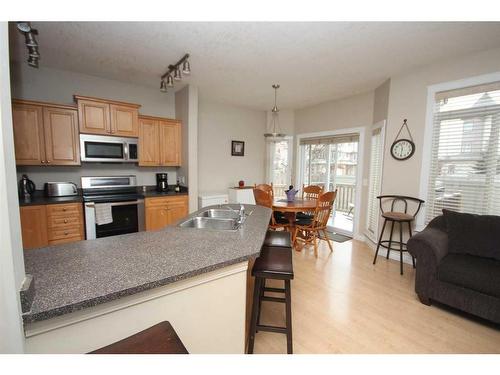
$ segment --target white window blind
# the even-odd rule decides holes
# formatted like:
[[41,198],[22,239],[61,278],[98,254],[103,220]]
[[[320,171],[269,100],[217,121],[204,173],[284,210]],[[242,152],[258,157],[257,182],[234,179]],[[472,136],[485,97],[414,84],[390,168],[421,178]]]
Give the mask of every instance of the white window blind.
[[457,90],[437,93],[435,98],[432,143],[431,160],[426,213],[426,223],[442,213],[443,208],[463,212],[482,214],[500,215],[500,82],[491,84],[464,88]]
[[380,195],[382,174],[383,152],[384,150],[383,129],[379,127],[372,130],[371,141],[370,170],[368,199],[368,208],[367,223],[366,223],[368,234],[373,240],[377,240],[378,230],[378,225],[380,213],[379,212],[379,204],[377,196]]

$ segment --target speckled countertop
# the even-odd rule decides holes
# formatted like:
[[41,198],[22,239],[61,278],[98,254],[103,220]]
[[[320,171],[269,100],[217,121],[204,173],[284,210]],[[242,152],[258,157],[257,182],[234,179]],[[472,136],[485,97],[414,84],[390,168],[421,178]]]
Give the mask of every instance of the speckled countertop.
[[272,210],[260,206],[246,205],[247,212],[252,212],[238,231],[218,231],[170,226],[158,231],[134,233],[37,249],[25,252],[25,263],[26,273],[33,275],[35,284],[35,296],[30,310],[22,316],[25,322],[40,321],[110,301],[129,295],[191,277],[246,260],[259,254],[265,235]]

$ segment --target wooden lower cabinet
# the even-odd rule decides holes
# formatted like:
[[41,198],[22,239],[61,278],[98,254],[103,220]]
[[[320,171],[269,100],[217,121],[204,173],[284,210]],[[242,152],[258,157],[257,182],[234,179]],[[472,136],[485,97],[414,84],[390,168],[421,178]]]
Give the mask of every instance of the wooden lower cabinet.
[[188,215],[188,195],[185,196],[162,197],[146,198],[145,203],[146,230],[148,231],[161,229],[169,225],[174,224],[180,219]]
[[23,249],[30,249],[48,246],[47,220],[46,207],[45,205],[36,205],[32,206],[24,206],[20,208],[21,227],[22,231]]
[[25,206],[20,208],[23,245],[23,249],[31,249],[64,243],[79,241],[85,239],[84,230],[83,207],[81,203],[70,203],[66,204],[57,204],[47,205]]

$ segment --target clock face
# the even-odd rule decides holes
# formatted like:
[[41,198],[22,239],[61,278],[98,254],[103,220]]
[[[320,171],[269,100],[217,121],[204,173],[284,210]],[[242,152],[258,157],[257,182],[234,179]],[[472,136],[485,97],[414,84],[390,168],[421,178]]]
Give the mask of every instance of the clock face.
[[400,160],[405,160],[411,157],[415,151],[415,144],[411,141],[407,139],[401,139],[394,142],[391,147],[391,154],[395,159]]

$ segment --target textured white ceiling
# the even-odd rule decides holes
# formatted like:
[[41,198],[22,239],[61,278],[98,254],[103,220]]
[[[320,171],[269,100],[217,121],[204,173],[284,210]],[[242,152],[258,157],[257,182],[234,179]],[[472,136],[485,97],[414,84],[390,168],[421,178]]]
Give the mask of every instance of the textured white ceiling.
[[[373,89],[390,76],[445,58],[467,54],[500,46],[500,23],[448,23],[338,22],[318,23],[292,22],[260,23],[122,22],[32,22],[33,27],[38,29],[41,58],[40,65],[62,69],[159,88],[159,78],[170,64],[174,63],[186,52],[191,54],[192,75],[176,86],[177,90],[187,83],[198,85],[201,95],[222,102],[236,104],[258,109],[271,109],[273,99],[272,83],[281,83],[278,100],[280,108],[298,108]],[[25,62],[24,39],[11,24],[12,59]]]

